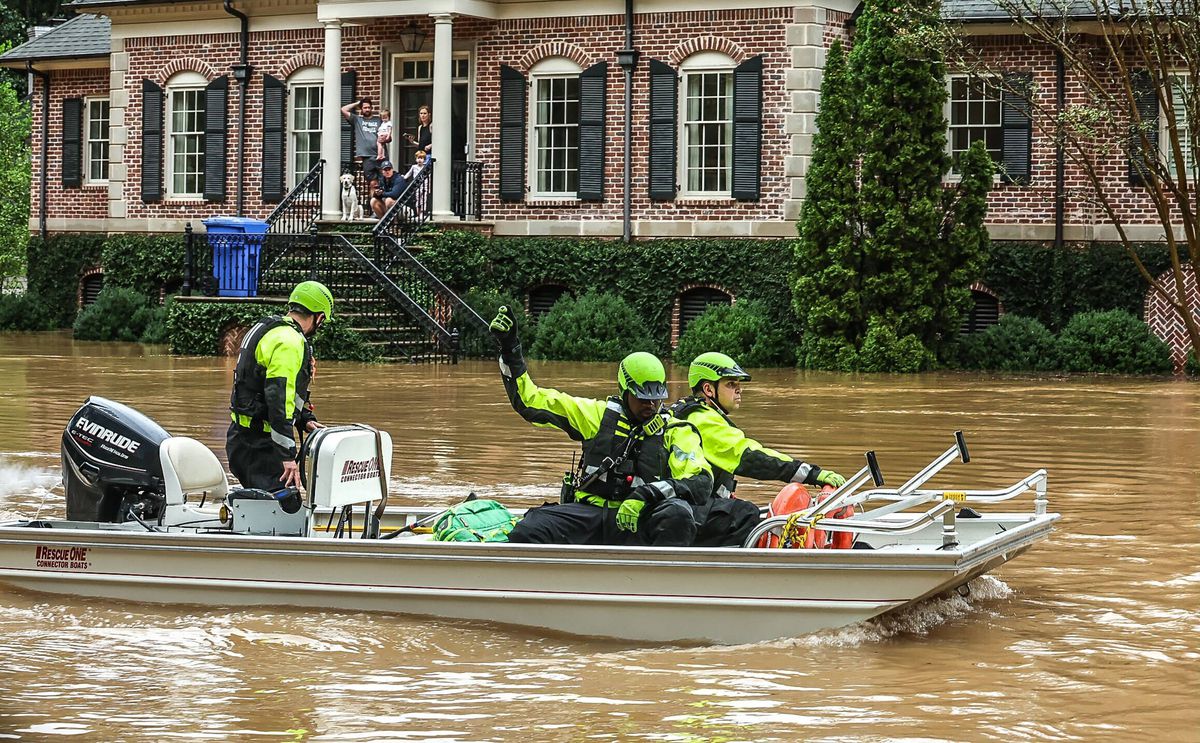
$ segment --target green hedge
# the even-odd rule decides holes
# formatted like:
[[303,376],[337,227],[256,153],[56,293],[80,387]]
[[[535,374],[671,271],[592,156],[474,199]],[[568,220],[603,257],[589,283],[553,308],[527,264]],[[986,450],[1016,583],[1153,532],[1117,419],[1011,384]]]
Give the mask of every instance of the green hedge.
[[33,331],[41,331],[54,329],[57,325],[57,320],[51,313],[45,303],[40,301],[30,293],[10,295],[0,295],[0,330]]
[[1173,368],[1169,348],[1137,317],[1120,309],[1103,312],[1086,312],[1075,315],[1060,334],[1058,344],[1061,369],[1074,372],[1111,372],[1127,374],[1170,374]]
[[539,322],[535,342],[530,348],[529,355],[536,358],[583,361],[618,361],[630,353],[652,347],[649,334],[638,312],[629,302],[613,294],[589,292],[580,297],[563,296]]
[[[170,302],[166,323],[172,353],[191,355],[216,355],[220,352],[219,344],[226,330],[232,326],[249,326],[266,316],[286,313],[286,305],[266,303],[183,302]],[[379,357],[378,351],[365,343],[364,338],[335,317],[320,330],[314,339],[314,353],[319,360],[376,361]]]
[[[1034,318],[1053,331],[1061,330],[1074,315],[1087,311],[1118,309],[1140,316],[1148,287],[1121,245],[1112,243],[1096,243],[1059,249],[1047,244],[996,241],[992,243],[990,258],[984,269],[983,283],[997,293],[1007,312]],[[1153,276],[1170,267],[1166,246],[1161,244],[1137,245],[1137,251]]]
[[732,357],[745,367],[789,366],[795,363],[795,347],[792,340],[760,302],[748,300],[728,305],[713,305],[691,323],[679,339],[673,358],[677,364],[688,364],[699,354],[712,351],[722,352]]
[[418,258],[446,283],[460,293],[473,289],[496,291],[523,299],[533,287],[548,283],[564,284],[578,297],[593,289],[613,293],[630,302],[648,326],[654,346],[646,350],[667,351],[673,302],[685,286],[693,284],[717,285],[733,293],[738,300],[759,300],[784,331],[795,336],[797,327],[792,310],[788,272],[793,248],[791,240],[711,239],[670,239],[624,243],[619,241],[583,238],[491,238],[475,233],[446,231],[427,236]]
[[1040,322],[1033,318],[1010,314],[1006,314],[994,325],[981,332],[962,337],[958,345],[958,363],[961,368],[1003,371],[1043,371],[1055,369],[1058,365],[1058,346],[1056,337]]

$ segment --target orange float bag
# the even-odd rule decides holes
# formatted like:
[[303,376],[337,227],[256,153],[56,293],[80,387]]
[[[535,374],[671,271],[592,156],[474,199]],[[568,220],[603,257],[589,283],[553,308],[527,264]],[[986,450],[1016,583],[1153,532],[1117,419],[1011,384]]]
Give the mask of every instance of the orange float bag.
[[[768,517],[792,514],[812,506],[812,499],[806,487],[800,483],[789,483],[782,488],[773,500],[768,509]],[[774,534],[768,533],[761,536],[756,545],[760,548],[776,548],[780,546],[780,538]],[[811,549],[813,536],[810,529],[803,545],[797,544],[794,548],[805,547]]]

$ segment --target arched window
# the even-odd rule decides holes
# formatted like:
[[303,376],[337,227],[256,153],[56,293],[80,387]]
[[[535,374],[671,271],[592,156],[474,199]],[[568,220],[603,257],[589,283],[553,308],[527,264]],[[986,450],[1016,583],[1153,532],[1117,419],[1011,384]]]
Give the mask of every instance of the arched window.
[[203,198],[205,188],[205,129],[206,125],[205,88],[208,82],[204,76],[197,72],[188,71],[178,73],[167,82],[166,148],[168,197],[177,198]]
[[80,295],[82,307],[87,307],[94,303],[102,290],[104,285],[104,275],[97,272],[84,277],[81,282],[81,288]]
[[678,331],[681,335],[691,322],[704,313],[710,305],[717,304],[731,305],[732,297],[727,293],[718,289],[707,287],[698,287],[685,291],[679,298],[679,324]]
[[960,334],[967,334],[979,332],[997,323],[999,319],[999,301],[995,296],[983,291],[972,289],[973,307],[964,319],[960,329]]
[[575,198],[579,188],[580,65],[565,57],[549,57],[537,63],[530,70],[530,125],[529,138],[530,166],[529,179],[531,195],[558,198]]
[[682,123],[679,156],[680,170],[679,177],[683,196],[730,197],[732,185],[733,107],[735,62],[721,52],[707,51],[690,55],[680,66],[679,116]]
[[539,318],[550,311],[554,304],[565,295],[570,293],[566,286],[558,284],[546,284],[529,291],[529,313],[532,318]]
[[311,66],[301,68],[288,77],[289,131],[288,183],[293,189],[299,182],[321,158],[321,125],[323,97],[323,69]]

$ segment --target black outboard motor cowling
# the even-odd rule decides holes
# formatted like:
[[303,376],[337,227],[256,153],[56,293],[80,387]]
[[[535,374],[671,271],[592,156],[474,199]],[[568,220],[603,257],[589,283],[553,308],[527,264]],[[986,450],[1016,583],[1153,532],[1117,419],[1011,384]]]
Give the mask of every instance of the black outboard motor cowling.
[[107,522],[122,522],[130,519],[131,512],[144,520],[158,520],[164,504],[164,486],[159,451],[161,443],[171,435],[150,418],[130,407],[98,396],[92,396],[73,416],[63,434],[61,448],[67,515],[68,520]]

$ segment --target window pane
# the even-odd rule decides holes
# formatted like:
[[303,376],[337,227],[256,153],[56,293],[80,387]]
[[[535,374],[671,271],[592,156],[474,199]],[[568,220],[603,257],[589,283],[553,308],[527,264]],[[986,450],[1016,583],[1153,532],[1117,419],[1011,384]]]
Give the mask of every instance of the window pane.
[[168,163],[170,167],[169,185],[173,196],[202,196],[204,185],[204,162],[203,143],[205,119],[204,102],[204,91],[199,89],[185,89],[171,92],[169,99],[171,107],[168,119],[170,124],[169,151]]
[[726,71],[708,72],[687,73],[684,87],[686,92],[684,130],[685,180],[688,192],[728,194],[731,162],[732,106],[732,74]]
[[557,194],[574,196],[578,186],[578,158],[579,80],[577,75],[539,78],[535,80],[534,123],[534,154],[535,172],[532,181],[537,194],[546,195]]
[[962,154],[976,141],[982,140],[993,159],[999,161],[1002,155],[1003,141],[1001,90],[990,77],[953,76],[949,82],[950,99],[948,140],[954,172],[958,172],[958,162]]

